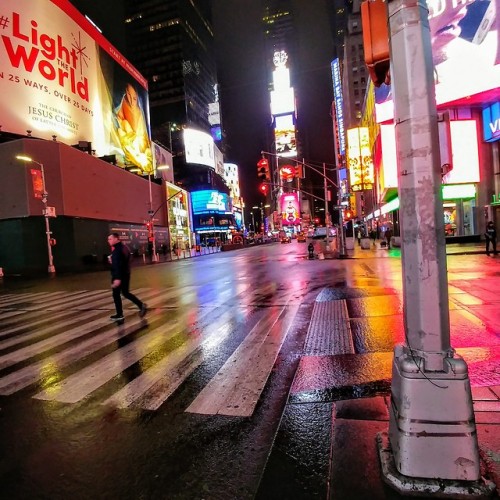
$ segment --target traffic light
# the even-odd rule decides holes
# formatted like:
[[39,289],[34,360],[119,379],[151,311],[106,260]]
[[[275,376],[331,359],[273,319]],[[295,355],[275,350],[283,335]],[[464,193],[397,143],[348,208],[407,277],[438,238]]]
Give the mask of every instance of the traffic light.
[[344,220],[347,221],[352,219],[353,218],[353,214],[351,210],[347,209],[349,210],[345,210],[343,217]]
[[259,189],[260,193],[264,195],[265,196],[267,196],[269,187],[268,184],[267,184],[263,182],[263,183],[260,184]]
[[270,173],[270,169],[268,160],[265,158],[260,158],[262,159],[257,162],[257,168],[258,176],[259,180],[268,182],[271,180]]
[[361,12],[364,50],[364,57],[370,77],[376,87],[380,87],[383,83],[390,84],[390,61],[388,20],[387,0],[366,0],[361,3]]

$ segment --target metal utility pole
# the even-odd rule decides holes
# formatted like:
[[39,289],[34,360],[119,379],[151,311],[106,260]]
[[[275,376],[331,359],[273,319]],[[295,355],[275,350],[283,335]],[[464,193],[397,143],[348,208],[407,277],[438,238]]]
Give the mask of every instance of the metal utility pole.
[[406,343],[395,347],[393,361],[389,434],[390,446],[397,471],[406,477],[397,479],[384,468],[383,435],[378,436],[380,453],[385,479],[397,489],[412,491],[427,487],[425,482],[433,479],[475,481],[480,478],[478,446],[469,378],[465,361],[456,355],[450,344],[450,330],[444,224],[439,188],[441,183],[437,117],[428,11],[425,0],[394,0],[388,4],[391,54],[391,77],[394,96],[402,246],[404,321]]
[[149,202],[150,208],[148,212],[149,219],[150,225],[150,234],[148,234],[148,239],[151,239],[152,245],[152,262],[158,262],[159,258],[156,252],[156,240],[154,230],[154,216],[152,196],[151,173],[148,173],[149,195]]
[[25,162],[34,163],[40,167],[42,182],[42,197],[41,199],[44,207],[43,212],[45,223],[45,228],[47,248],[48,258],[48,274],[54,275],[56,271],[54,264],[52,249],[52,233],[50,229],[49,217],[48,200],[48,194],[46,186],[44,167],[42,163],[35,160],[28,156],[24,155],[17,155],[16,158]]
[[327,182],[326,171],[326,164],[327,163],[323,162],[323,169],[324,191],[325,213],[325,218],[326,240],[326,250],[328,251],[330,250],[329,229],[329,223],[328,196]]

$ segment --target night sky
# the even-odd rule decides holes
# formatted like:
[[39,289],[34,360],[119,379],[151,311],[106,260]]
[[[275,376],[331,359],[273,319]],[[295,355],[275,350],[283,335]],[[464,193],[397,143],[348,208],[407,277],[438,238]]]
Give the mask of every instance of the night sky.
[[[223,127],[226,146],[225,161],[238,164],[240,168],[240,186],[247,208],[261,201],[258,186],[256,162],[260,159],[260,151],[267,148],[266,136],[271,121],[266,64],[262,20],[262,5],[260,0],[212,0],[218,76]],[[330,106],[332,94],[329,64],[332,58],[333,50],[325,8],[326,0],[294,0],[295,17],[301,20],[297,35],[301,54],[300,71],[294,84],[297,88],[299,110],[298,121],[309,160],[334,162]],[[92,0],[70,0],[82,13],[86,13],[101,27],[104,36],[126,56],[123,23],[123,10],[121,0],[107,0],[103,3]]]

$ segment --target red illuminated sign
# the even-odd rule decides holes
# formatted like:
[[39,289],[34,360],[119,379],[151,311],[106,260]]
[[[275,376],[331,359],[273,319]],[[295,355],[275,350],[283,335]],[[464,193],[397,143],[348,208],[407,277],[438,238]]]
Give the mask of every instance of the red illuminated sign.
[[33,188],[34,196],[37,199],[42,199],[44,190],[43,187],[43,181],[42,174],[40,170],[32,169],[30,171],[32,179]]

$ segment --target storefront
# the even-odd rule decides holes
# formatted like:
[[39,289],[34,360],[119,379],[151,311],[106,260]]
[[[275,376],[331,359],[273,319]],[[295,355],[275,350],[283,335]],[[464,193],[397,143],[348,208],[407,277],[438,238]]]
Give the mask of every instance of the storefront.
[[[478,234],[478,220],[477,191],[475,184],[459,184],[455,185],[442,185],[443,212],[445,236],[448,237],[448,241],[453,241],[453,237],[472,237]],[[396,236],[400,234],[399,219],[399,198],[397,197],[366,217],[369,227],[379,231],[383,231],[390,227]]]

